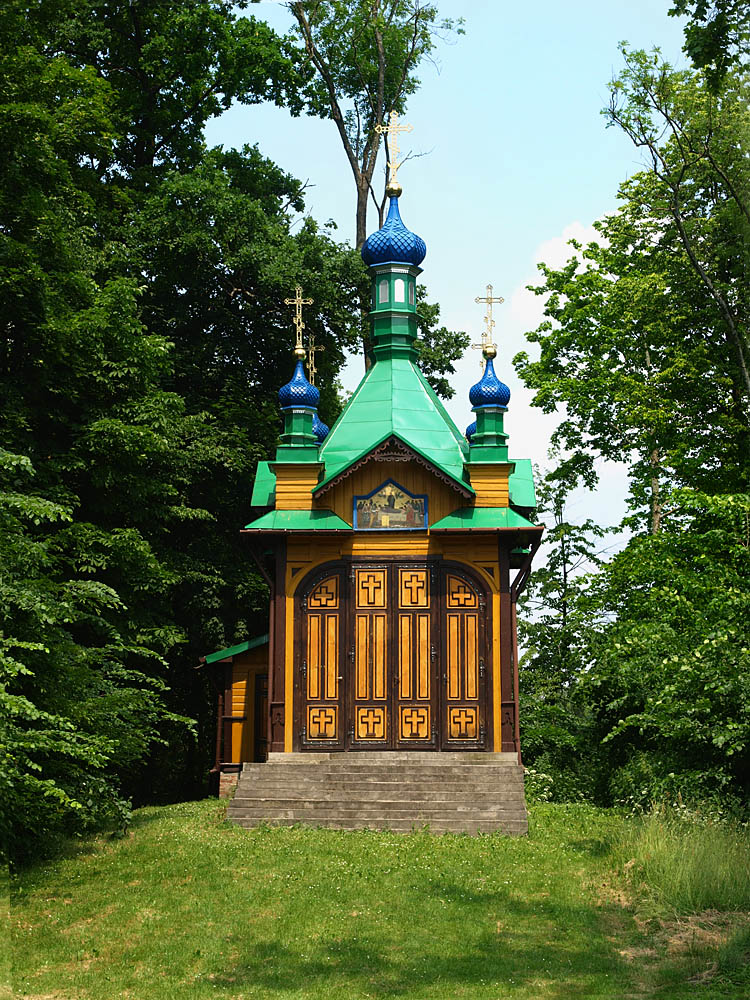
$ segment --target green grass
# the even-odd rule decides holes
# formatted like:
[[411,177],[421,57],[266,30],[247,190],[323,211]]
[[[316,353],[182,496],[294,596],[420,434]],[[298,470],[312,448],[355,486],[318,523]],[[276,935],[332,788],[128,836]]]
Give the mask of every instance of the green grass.
[[298,828],[241,830],[223,822],[223,809],[214,800],[137,811],[131,832],[124,840],[97,838],[72,846],[67,856],[29,869],[16,878],[12,906],[15,996],[49,1000],[201,1000],[205,998],[339,1000],[406,998],[413,1000],[657,997],[662,1000],[750,997],[744,946],[735,933],[740,924],[728,923],[710,937],[696,921],[693,945],[672,947],[679,925],[643,920],[624,894],[627,879],[616,871],[628,822],[615,813],[584,806],[539,806],[532,808],[529,838],[353,833]]
[[620,861],[641,894],[651,897],[658,910],[671,910],[677,915],[695,913],[712,909],[726,911],[750,909],[750,837],[747,829],[731,823],[719,823],[699,817],[685,818],[664,808],[658,808],[643,818],[632,820],[623,830],[619,844]]

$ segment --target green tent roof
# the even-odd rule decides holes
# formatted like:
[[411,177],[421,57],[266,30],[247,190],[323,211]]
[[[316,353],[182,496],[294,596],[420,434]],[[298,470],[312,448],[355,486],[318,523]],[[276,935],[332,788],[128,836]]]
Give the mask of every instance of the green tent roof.
[[468,457],[468,445],[427,381],[413,362],[406,357],[383,357],[369,369],[321,447],[320,460],[325,463],[325,478],[321,486],[345,470],[393,434],[472,493],[463,465]]

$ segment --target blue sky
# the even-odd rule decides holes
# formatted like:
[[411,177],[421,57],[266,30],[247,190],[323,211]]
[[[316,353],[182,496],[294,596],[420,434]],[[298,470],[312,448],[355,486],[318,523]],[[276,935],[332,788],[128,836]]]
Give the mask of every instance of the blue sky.
[[[617,44],[625,39],[633,48],[659,46],[670,61],[682,64],[682,22],[666,15],[672,0],[629,0],[625,2],[532,0],[526,3],[483,0],[437,0],[442,16],[464,17],[466,34],[453,43],[438,46],[435,66],[425,63],[421,71],[422,88],[410,99],[406,120],[415,127],[404,148],[423,155],[406,163],[399,176],[405,192],[400,200],[403,222],[425,239],[428,249],[422,277],[431,300],[441,303],[441,322],[479,338],[484,311],[474,300],[490,282],[506,302],[495,308],[498,373],[513,392],[506,421],[512,453],[544,464],[555,417],[541,414],[529,405],[530,397],[513,372],[511,357],[526,346],[523,333],[536,327],[541,317],[541,302],[524,287],[537,279],[536,261],[558,264],[566,259],[566,239],[593,237],[591,222],[616,209],[618,184],[641,167],[637,151],[618,131],[607,129],[600,111],[609,98],[608,82],[623,64]],[[234,107],[206,127],[207,142],[232,146],[257,142],[265,154],[308,184],[307,209],[319,222],[334,221],[341,241],[353,241],[355,194],[351,172],[332,121],[290,116],[285,110],[268,106]],[[614,522],[621,516],[626,480],[622,468],[602,467],[603,485],[594,495],[582,491],[571,501],[576,514]],[[461,429],[472,420],[467,390],[479,376],[478,351],[469,351],[456,368],[456,395],[447,407]],[[250,9],[281,31],[291,23],[283,4],[266,0]],[[344,371],[344,386],[352,390],[361,376],[361,360],[356,357]],[[376,228],[376,214],[371,212],[369,230]]]

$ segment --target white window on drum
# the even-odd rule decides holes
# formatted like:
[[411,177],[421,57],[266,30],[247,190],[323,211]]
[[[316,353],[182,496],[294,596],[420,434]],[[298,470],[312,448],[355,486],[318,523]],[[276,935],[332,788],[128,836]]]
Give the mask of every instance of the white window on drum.
[[389,284],[387,279],[382,279],[379,283],[379,294],[378,299],[379,303],[388,302],[389,296]]
[[396,302],[405,302],[405,283],[403,279],[396,279],[394,283],[394,298]]

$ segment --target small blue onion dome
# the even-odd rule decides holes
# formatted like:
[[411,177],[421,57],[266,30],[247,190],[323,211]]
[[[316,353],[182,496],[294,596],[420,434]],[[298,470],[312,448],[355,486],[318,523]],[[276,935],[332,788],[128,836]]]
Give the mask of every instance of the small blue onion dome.
[[293,407],[304,407],[313,408],[317,407],[320,396],[319,390],[308,381],[305,375],[302,360],[298,359],[294,374],[291,380],[279,390],[279,402],[282,409]]
[[465,433],[466,438],[470,442],[472,437],[476,433],[477,429],[477,423],[478,422],[474,421],[467,426]]
[[329,428],[319,417],[316,410],[313,414],[312,425],[312,429],[317,439],[318,443],[321,443],[325,439],[329,432]]
[[403,263],[418,266],[424,259],[427,250],[425,242],[417,235],[408,230],[401,220],[398,204],[398,197],[392,195],[387,218],[382,228],[368,237],[361,250],[361,257],[368,266],[390,262]]
[[485,370],[480,381],[471,387],[469,395],[472,407],[498,406],[506,407],[510,399],[510,389],[495,374],[492,358],[488,358],[486,364]]

